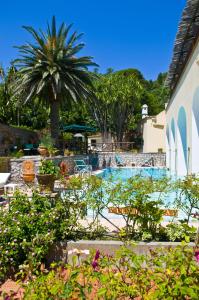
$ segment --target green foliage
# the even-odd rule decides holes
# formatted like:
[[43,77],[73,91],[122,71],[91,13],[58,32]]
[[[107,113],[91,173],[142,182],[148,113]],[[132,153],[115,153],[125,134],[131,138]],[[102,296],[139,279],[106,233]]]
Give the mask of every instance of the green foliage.
[[50,136],[51,135],[47,133],[41,138],[40,142],[40,146],[44,147],[48,149],[52,148],[53,146],[54,148],[54,143],[55,143],[54,139]]
[[[121,230],[115,225],[116,230],[118,231],[119,237],[127,239],[131,238],[139,240],[141,239],[145,239],[144,236],[151,239],[158,239],[159,231],[161,231],[160,221],[161,222],[163,213],[161,209],[163,197],[167,192],[169,188],[168,179],[155,180],[144,178],[138,176],[130,179],[125,182],[119,181],[116,183],[112,181],[112,179],[106,182],[101,178],[93,176],[83,182],[86,187],[86,191],[85,200],[88,206],[95,211],[96,217],[100,216],[110,222],[110,221],[104,214],[104,209],[108,210],[110,206],[118,209],[125,223],[125,227]],[[124,211],[120,209],[124,207]]]
[[[133,70],[130,72],[121,71],[119,72],[109,73],[105,75],[101,75],[98,80],[94,81],[95,89],[95,98],[91,99],[91,103],[89,107],[92,114],[96,120],[96,122],[106,141],[108,132],[110,132],[116,137],[117,141],[122,141],[128,126],[128,124],[131,120],[133,116],[133,112],[135,107],[139,101],[142,90],[142,85],[140,81],[136,72]],[[121,117],[118,120],[118,115]]]
[[175,184],[175,189],[179,191],[176,198],[176,206],[180,209],[185,213],[187,217],[185,221],[186,221],[188,225],[191,215],[195,212],[199,212],[199,178],[194,175],[189,175],[184,178],[185,179],[178,180]]
[[20,158],[24,156],[23,150],[21,149],[22,150],[14,151],[10,154],[11,157],[16,158]]
[[0,208],[0,280],[4,280],[7,276],[12,275],[19,271],[19,269],[29,268],[35,272],[42,262],[45,262],[49,247],[55,242],[70,239],[74,239],[77,235],[75,231],[78,227],[78,221],[80,220],[82,207],[81,206],[77,206],[75,200],[71,203],[66,199],[62,199],[58,198],[54,203],[50,198],[34,193],[31,199],[25,195],[17,193],[11,201],[10,199],[9,210]]
[[43,175],[45,174],[58,175],[59,171],[60,170],[58,166],[56,166],[54,162],[52,160],[46,159],[41,161],[41,165],[39,167],[39,174]]
[[66,141],[71,141],[73,138],[73,134],[69,132],[63,132],[63,136],[62,134],[63,138],[63,140]]
[[[24,300],[35,299],[58,299],[90,299],[94,300],[101,299],[107,300],[116,299],[141,299],[145,300],[164,299],[184,300],[189,299],[195,300],[198,299],[199,285],[198,266],[194,258],[194,250],[186,245],[183,246],[169,249],[160,249],[151,251],[150,255],[138,255],[131,249],[123,247],[113,257],[101,254],[98,252],[88,260],[83,262],[79,265],[76,264],[64,266],[54,266],[52,270],[47,274],[42,274],[25,286]],[[78,262],[74,258],[73,262]]]
[[[164,109],[164,105],[168,97],[168,90],[164,86],[164,82],[166,73],[160,73],[156,81],[147,81],[139,71],[135,69],[128,69],[115,72],[110,67],[106,74],[101,74],[94,80],[95,92],[95,101],[92,97],[91,105],[82,95],[76,98],[82,101],[70,101],[73,97],[65,92],[62,98],[63,101],[59,101],[61,106],[60,115],[60,124],[70,124],[74,123],[81,124],[88,124],[99,128],[104,134],[105,139],[108,131],[121,136],[127,132],[133,134],[133,141],[137,144],[134,146],[141,146],[141,141],[139,135],[139,123],[141,119],[141,107],[144,103],[148,105],[150,115],[155,115]],[[19,87],[18,82],[22,80],[21,72],[11,66],[6,73],[3,69],[2,76],[3,80],[0,86],[0,106],[1,104],[0,118],[1,122],[15,125],[26,126],[32,129],[40,129],[45,127],[51,117],[49,107],[50,101],[45,100],[48,98],[50,100],[50,89],[43,95],[32,95],[26,105],[23,105],[23,97],[14,94],[13,86]],[[138,98],[134,92],[138,89],[136,81],[143,87],[140,91]],[[117,112],[121,112],[124,118],[121,118],[121,125],[117,121]],[[130,98],[132,98],[132,106],[127,105]],[[55,71],[51,76],[57,76]],[[40,67],[45,69],[42,63]],[[27,96],[27,94],[23,92],[23,96]],[[88,74],[93,78],[92,73]],[[94,75],[96,78],[96,73],[94,70]],[[127,113],[126,120],[124,114]],[[44,78],[48,80],[48,76]],[[90,93],[92,88],[89,88]],[[111,85],[109,84],[111,79]],[[131,77],[132,83],[130,82]]]
[[30,34],[34,41],[18,47],[20,55],[19,59],[15,60],[15,64],[18,68],[18,75],[13,85],[14,96],[23,95],[24,104],[37,96],[44,107],[50,107],[51,132],[52,138],[58,139],[59,131],[59,111],[61,102],[77,102],[81,100],[86,100],[91,94],[92,79],[93,74],[88,71],[88,67],[96,65],[89,56],[78,57],[78,53],[84,46],[84,44],[78,42],[82,35],[75,32],[69,36],[71,25],[67,26],[63,23],[57,29],[55,17],[53,17],[51,25],[48,24],[46,32],[41,30],[37,31],[33,28],[25,25],[24,28]]
[[46,148],[48,152],[51,155],[49,156],[53,156],[56,155],[59,151],[55,146],[54,148],[55,143],[55,139],[53,139],[49,133],[47,133],[41,138],[39,146],[42,147]]
[[10,170],[10,158],[8,157],[0,157],[0,173],[8,173]]
[[[120,181],[114,182],[112,180],[104,181],[102,177],[92,176],[88,178],[75,177],[71,179],[68,188],[72,190],[84,190],[80,197],[78,193],[74,196],[80,201],[84,201],[89,209],[93,210],[94,219],[91,225],[95,225],[97,230],[99,223],[99,218],[105,219],[106,221],[110,223],[111,227],[115,227],[115,237],[122,240],[127,240],[131,239],[141,241],[139,240],[148,241],[152,240],[161,241],[182,241],[187,237],[192,241],[194,241],[196,233],[195,227],[191,227],[184,223],[182,219],[180,224],[174,219],[165,228],[161,225],[163,214],[162,208],[169,208],[168,204],[165,205],[164,200],[167,195],[176,185],[171,182],[169,178],[164,178],[160,180],[154,180],[151,178],[143,178],[138,176],[131,178],[125,182]],[[115,209],[115,213],[119,213],[125,222],[125,226],[122,228],[110,220],[104,212],[111,208]]]
[[165,81],[167,74],[168,73],[159,73],[159,74],[156,80],[154,81],[150,81],[146,82],[146,92],[145,97],[146,95],[146,103],[149,107],[149,114],[152,115],[158,114],[160,111],[164,110],[165,106],[165,103],[168,101],[169,97],[169,91],[167,87],[165,87]]
[[169,241],[181,241],[187,238],[188,238],[193,241],[195,240],[196,232],[196,228],[185,223],[171,223],[167,225],[165,230],[168,237]]

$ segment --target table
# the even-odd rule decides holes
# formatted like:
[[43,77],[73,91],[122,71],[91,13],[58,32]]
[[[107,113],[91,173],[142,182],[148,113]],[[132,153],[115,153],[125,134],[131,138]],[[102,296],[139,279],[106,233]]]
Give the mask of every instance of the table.
[[19,187],[19,184],[14,183],[10,183],[5,185],[4,186],[4,193],[5,195],[8,194],[8,193],[10,189],[13,194],[14,194],[14,193],[16,189],[18,185]]

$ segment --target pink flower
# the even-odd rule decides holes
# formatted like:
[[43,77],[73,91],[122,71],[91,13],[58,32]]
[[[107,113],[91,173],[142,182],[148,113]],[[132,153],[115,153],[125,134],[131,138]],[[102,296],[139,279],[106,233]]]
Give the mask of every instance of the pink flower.
[[98,260],[100,256],[100,251],[98,250],[97,249],[94,260]]
[[199,250],[195,251],[195,257],[197,262],[199,263]]
[[95,260],[93,260],[92,265],[93,269],[95,270],[98,266],[98,262]]

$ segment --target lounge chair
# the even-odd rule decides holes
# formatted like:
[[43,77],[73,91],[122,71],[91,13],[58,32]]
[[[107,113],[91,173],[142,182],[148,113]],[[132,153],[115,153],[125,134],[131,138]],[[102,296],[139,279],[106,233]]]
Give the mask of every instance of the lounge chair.
[[0,173],[0,188],[2,189],[7,182],[10,176],[10,173]]
[[0,195],[4,194],[4,187],[6,184],[10,176],[10,173],[0,173]]
[[75,165],[74,170],[75,173],[80,173],[89,172],[89,174],[92,170],[92,166],[87,164],[86,164],[84,160],[74,160]]
[[141,166],[142,167],[153,167],[154,165],[154,161],[153,157],[143,163]]
[[119,155],[115,155],[115,159],[117,166],[122,167],[122,166],[126,166],[126,164],[124,163]]

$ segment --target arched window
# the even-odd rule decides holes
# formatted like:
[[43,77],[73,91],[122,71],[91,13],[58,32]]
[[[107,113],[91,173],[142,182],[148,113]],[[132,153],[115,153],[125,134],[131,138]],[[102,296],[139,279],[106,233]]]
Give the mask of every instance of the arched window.
[[191,147],[192,161],[192,173],[198,173],[199,171],[199,88],[197,88],[195,93],[194,94],[192,106],[192,143]]
[[188,155],[187,146],[187,126],[186,113],[184,107],[180,107],[178,114],[177,127],[177,154],[176,152],[177,158],[177,174],[180,175],[186,175],[187,173],[187,159]]
[[170,168],[170,140],[169,131],[169,127],[167,123],[166,132],[166,164],[167,168]]
[[176,140],[175,125],[174,118],[172,118],[170,128],[171,126],[170,139],[170,164],[171,164],[170,168],[171,172],[176,172]]

